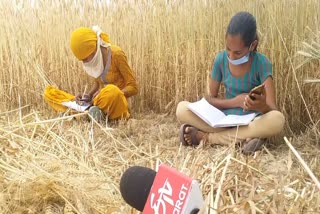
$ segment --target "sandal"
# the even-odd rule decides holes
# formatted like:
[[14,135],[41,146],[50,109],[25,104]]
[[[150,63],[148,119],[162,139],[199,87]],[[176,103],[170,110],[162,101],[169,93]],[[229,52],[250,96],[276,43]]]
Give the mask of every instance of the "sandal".
[[265,139],[255,138],[250,140],[243,146],[242,151],[242,153],[245,155],[252,155],[257,151],[258,151],[262,150],[263,146],[266,142],[266,140]]
[[[197,136],[198,129],[188,124],[185,124],[181,125],[179,133],[180,138],[180,142],[185,146],[198,146],[200,143],[199,139],[198,141],[196,134]],[[191,144],[190,144],[185,140],[184,136],[185,134],[189,134],[191,137]],[[192,130],[190,132],[186,133],[185,131],[187,127],[192,127]]]

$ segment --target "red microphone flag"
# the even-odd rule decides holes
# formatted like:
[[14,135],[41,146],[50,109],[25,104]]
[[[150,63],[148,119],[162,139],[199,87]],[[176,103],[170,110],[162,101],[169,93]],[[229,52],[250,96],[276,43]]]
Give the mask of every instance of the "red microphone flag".
[[190,201],[190,193],[193,188],[192,194],[197,191],[197,199],[194,200],[202,203],[203,199],[201,193],[199,189],[198,183],[185,175],[168,166],[161,164],[155,178],[154,182],[152,186],[146,203],[144,207],[143,214],[181,214],[185,213],[186,209],[190,209],[195,206],[195,202]]

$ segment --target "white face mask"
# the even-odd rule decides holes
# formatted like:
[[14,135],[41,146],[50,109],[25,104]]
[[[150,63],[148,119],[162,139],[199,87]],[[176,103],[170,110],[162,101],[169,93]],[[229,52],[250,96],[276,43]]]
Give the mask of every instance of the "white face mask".
[[240,65],[248,62],[249,61],[250,53],[252,51],[250,51],[252,43],[249,48],[249,52],[245,55],[242,57],[238,59],[233,60],[228,57],[230,56],[227,56],[228,61],[232,64],[235,65]]
[[240,65],[248,62],[249,60],[249,58],[250,52],[248,53],[242,57],[238,59],[234,60],[231,59],[227,56],[229,62],[234,65]]
[[83,67],[87,74],[95,78],[99,77],[103,72],[104,67],[103,62],[103,58],[100,46],[100,38],[98,37],[97,43],[97,47],[96,52],[94,56],[89,62],[85,62],[83,63]]
[[101,46],[106,47],[106,48],[110,46],[110,43],[105,43],[100,37],[101,29],[97,26],[93,26],[93,28],[92,28],[97,34],[97,41],[96,48],[97,46],[96,52],[93,58],[88,62],[83,62],[83,67],[87,74],[95,78],[99,77],[103,72],[104,68],[103,61],[103,57],[101,49]]

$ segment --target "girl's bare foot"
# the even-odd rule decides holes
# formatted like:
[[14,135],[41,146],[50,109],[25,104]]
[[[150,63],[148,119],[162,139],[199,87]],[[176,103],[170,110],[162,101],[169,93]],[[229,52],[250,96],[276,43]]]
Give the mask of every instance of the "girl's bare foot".
[[180,128],[180,142],[182,142],[182,144],[188,146],[192,145],[195,146],[199,145],[200,141],[205,139],[206,133],[203,132],[192,126],[187,124],[183,124]]

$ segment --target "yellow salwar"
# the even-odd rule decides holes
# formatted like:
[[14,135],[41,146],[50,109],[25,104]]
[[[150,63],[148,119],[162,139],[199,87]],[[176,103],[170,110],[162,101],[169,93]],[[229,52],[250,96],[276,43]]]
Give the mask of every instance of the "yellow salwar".
[[125,118],[129,118],[130,114],[128,110],[128,103],[126,98],[124,94],[117,86],[110,84],[106,85],[93,100],[93,105],[98,107],[100,109],[107,115],[109,119]]
[[[126,98],[123,93],[116,85],[109,84],[100,90],[97,96],[93,100],[93,104],[103,111],[107,115],[109,119],[125,118],[125,119],[129,118],[130,114],[128,110],[128,103]],[[68,109],[60,103],[64,102],[74,100],[76,97],[52,86],[48,86],[45,90],[44,94],[44,98],[47,103],[56,111],[64,112]]]

